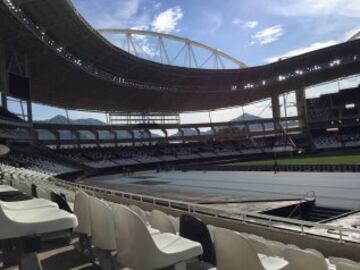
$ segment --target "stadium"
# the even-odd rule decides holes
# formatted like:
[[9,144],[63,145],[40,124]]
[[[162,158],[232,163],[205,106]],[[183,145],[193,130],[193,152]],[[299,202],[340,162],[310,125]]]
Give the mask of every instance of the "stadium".
[[[287,269],[293,270],[360,269],[360,88],[360,84],[341,86],[341,82],[354,80],[360,73],[360,35],[356,34],[343,42],[257,66],[250,66],[220,50],[196,41],[176,35],[141,29],[93,28],[69,0],[0,0],[0,249],[0,268],[5,269],[114,269],[238,270]],[[44,120],[35,119],[33,109],[39,105],[64,111],[67,115]],[[213,120],[215,112],[228,109],[242,111],[232,120]],[[208,115],[208,121],[182,123],[181,115],[199,113]],[[104,121],[92,118],[76,120],[69,117],[69,111],[100,115]],[[311,95],[315,88],[326,88],[333,84],[337,90],[316,96]],[[124,37],[123,46],[113,42],[109,35]],[[258,115],[244,112],[249,106],[261,108]],[[171,42],[178,42],[180,49],[171,51],[168,47]],[[149,50],[147,46],[152,38],[157,50]],[[21,108],[14,112],[14,102]]]

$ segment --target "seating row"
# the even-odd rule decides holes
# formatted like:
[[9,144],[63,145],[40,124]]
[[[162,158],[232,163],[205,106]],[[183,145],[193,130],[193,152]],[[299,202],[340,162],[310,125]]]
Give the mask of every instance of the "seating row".
[[[326,258],[316,250],[306,249],[301,249],[295,246],[269,240],[255,235],[237,232],[204,224],[192,216],[184,215],[177,218],[166,214],[158,210],[148,212],[135,205],[122,205],[103,200],[79,190],[68,190],[59,186],[50,179],[29,171],[14,171],[6,167],[3,182],[11,183],[14,187],[6,186],[0,186],[0,198],[2,192],[17,192],[21,190],[31,194],[37,191],[37,196],[50,199],[49,192],[59,194],[63,193],[68,197],[70,206],[74,202],[73,210],[78,222],[75,231],[79,237],[77,248],[82,254],[95,259],[103,269],[120,269],[128,267],[134,270],[158,269],[173,265],[177,269],[190,269],[201,260],[210,263],[208,269],[231,270],[246,269],[250,270],[273,269],[279,269],[302,270],[306,269],[323,270],[331,269],[344,270],[360,270],[360,265],[355,262],[341,258]],[[16,211],[23,212],[28,208],[42,215],[49,211],[60,211],[58,205],[44,199],[31,199],[27,202],[0,202],[1,208],[5,214]],[[25,220],[30,218],[23,214]]]

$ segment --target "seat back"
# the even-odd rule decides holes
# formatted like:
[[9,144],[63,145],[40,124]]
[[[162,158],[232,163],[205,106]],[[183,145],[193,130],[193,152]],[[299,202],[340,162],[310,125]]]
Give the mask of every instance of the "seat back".
[[132,269],[140,269],[144,270],[153,268],[150,267],[157,258],[159,254],[159,251],[150,234],[145,224],[137,214],[128,208],[120,205],[112,205],[114,214],[117,252],[117,261],[124,267],[128,267]]
[[296,248],[287,247],[284,252],[285,259],[288,261],[291,267],[291,270],[302,270],[306,269],[317,270],[327,270],[328,268],[327,264],[323,256],[320,255],[308,250],[304,250]]
[[50,188],[44,187],[37,187],[37,192],[38,198],[41,198],[52,201],[51,194],[52,190],[48,189]]
[[37,190],[37,186],[35,184],[31,184],[31,194],[34,198],[38,198]]
[[179,233],[180,231],[180,219],[177,217],[171,216],[173,215],[168,215],[168,217],[171,222],[176,233]]
[[152,227],[159,230],[162,233],[169,233],[176,234],[175,228],[167,215],[161,211],[157,210],[153,210],[150,215],[149,222],[151,226]]
[[51,201],[55,202],[60,207],[58,208],[66,211],[70,213],[74,213],[73,212],[69,206],[64,196],[62,196],[59,194],[55,192],[51,192]]
[[116,250],[115,232],[115,226],[113,214],[112,210],[108,204],[104,201],[92,196],[91,195],[89,199],[90,203],[90,212],[91,228],[92,242],[94,246],[100,249],[107,250]]
[[148,224],[147,215],[146,217],[146,212],[142,209],[136,205],[129,205],[129,208],[137,214],[138,214],[138,216],[142,219],[145,224]]
[[338,262],[334,265],[336,265],[336,270],[360,270],[360,265],[356,263],[340,262]]
[[90,214],[89,195],[84,192],[80,190],[75,195],[74,209],[74,213],[77,217],[78,221],[78,226],[75,230],[76,232],[88,235],[90,236],[91,234],[91,227]]
[[248,241],[244,238],[237,232],[222,228],[216,228],[214,231],[215,244],[217,265],[217,270],[237,270],[241,269],[252,270],[265,270],[261,263],[255,250]]
[[216,258],[214,245],[213,245],[209,231],[206,225],[200,220],[192,216],[188,215],[182,215],[180,218],[180,236],[198,242],[202,245],[203,250],[203,254],[200,258],[204,261],[216,265]]

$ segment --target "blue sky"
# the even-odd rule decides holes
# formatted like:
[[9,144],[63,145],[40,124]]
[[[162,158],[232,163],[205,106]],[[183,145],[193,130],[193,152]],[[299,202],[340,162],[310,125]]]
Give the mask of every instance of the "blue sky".
[[360,5],[359,0],[223,0],[84,0],[72,0],[75,6],[91,25],[97,28],[113,27],[118,28],[138,28],[170,33],[189,38],[219,49],[243,61],[250,66],[262,64],[289,53],[298,53],[347,40],[354,33],[360,30]]
[[[291,56],[345,41],[360,30],[360,0],[162,0],[72,0],[76,8],[94,28],[134,28],[169,33],[192,39],[221,50],[251,66],[259,65],[278,60],[279,58]],[[34,105],[35,118],[43,119],[59,113],[64,114],[62,110]],[[238,109],[224,110],[212,114],[216,122],[229,120],[241,114],[242,110]],[[208,113],[201,114],[190,114],[182,116],[182,122],[199,121],[208,121]],[[104,119],[103,116],[95,114],[91,115],[80,112],[71,112],[71,117],[76,118],[89,116]],[[247,111],[256,115],[256,111],[263,111],[264,105],[248,106]],[[265,110],[263,114],[267,115],[269,110]]]

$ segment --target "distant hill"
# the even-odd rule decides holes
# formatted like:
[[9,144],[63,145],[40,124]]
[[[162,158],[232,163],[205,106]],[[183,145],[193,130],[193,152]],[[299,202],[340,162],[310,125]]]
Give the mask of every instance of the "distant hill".
[[76,119],[68,119],[64,116],[62,115],[56,115],[56,116],[46,120],[35,121],[41,123],[64,124],[68,124],[87,125],[104,125],[106,124],[102,121],[97,119],[92,118]]
[[[57,115],[49,119],[37,121],[35,121],[39,123],[62,124],[66,124],[87,125],[107,125],[103,121],[96,119],[92,118],[74,119],[68,119],[62,115]],[[40,130],[39,135],[41,139],[48,140],[54,139],[54,136],[49,132],[45,130]],[[60,135],[62,139],[67,140],[72,139],[69,131],[60,131]],[[81,139],[94,139],[94,135],[89,132],[81,132]],[[136,130],[134,133],[136,138],[146,137],[148,135]],[[100,134],[100,139],[110,139],[110,136],[107,135],[107,133]],[[131,138],[130,134],[126,136],[124,132],[120,135],[123,138]],[[159,135],[152,133],[152,137],[156,138],[160,137]]]

